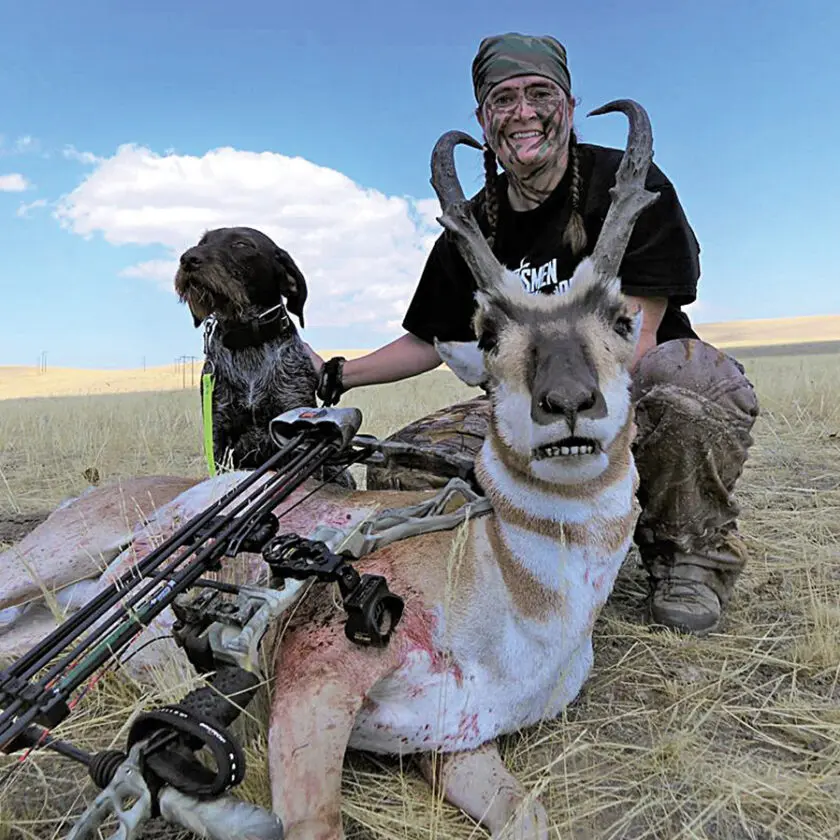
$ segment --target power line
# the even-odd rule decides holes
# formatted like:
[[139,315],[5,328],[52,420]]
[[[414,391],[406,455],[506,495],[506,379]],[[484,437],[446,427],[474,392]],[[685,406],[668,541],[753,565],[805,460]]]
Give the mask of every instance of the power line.
[[183,355],[175,358],[176,374],[179,368],[180,368],[182,376],[182,387],[186,388],[187,363],[189,363],[190,375],[190,386],[194,388],[195,380],[195,362],[198,361],[198,357],[190,355]]

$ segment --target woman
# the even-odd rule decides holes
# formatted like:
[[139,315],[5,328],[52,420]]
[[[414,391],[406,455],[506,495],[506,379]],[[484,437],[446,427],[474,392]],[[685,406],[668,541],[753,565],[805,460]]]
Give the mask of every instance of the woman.
[[[653,164],[645,185],[660,196],[638,219],[619,272],[624,293],[642,308],[644,325],[634,365],[633,395],[639,432],[635,448],[641,483],[639,495],[643,508],[635,538],[651,581],[650,613],[655,622],[699,634],[715,629],[746,556],[735,526],[738,508],[731,494],[745,462],[758,409],[754,392],[738,363],[698,339],[681,307],[695,300],[699,273],[699,248],[670,180]],[[564,46],[555,39],[511,33],[484,39],[471,67],[479,122],[485,138],[485,187],[474,199],[476,216],[498,259],[520,277],[531,293],[564,293],[576,265],[594,246],[610,201],[609,191],[623,152],[578,142],[573,128],[574,102]],[[432,249],[403,323],[406,335],[378,350],[355,360],[313,358],[320,373],[319,396],[330,405],[353,387],[397,381],[428,371],[441,363],[432,341],[472,341],[475,281],[452,241],[442,234]],[[462,444],[465,430],[473,437],[472,454],[478,449],[487,415],[486,400],[477,399],[403,429],[397,437],[424,447],[429,425],[435,426],[435,446],[445,451],[447,439]]]

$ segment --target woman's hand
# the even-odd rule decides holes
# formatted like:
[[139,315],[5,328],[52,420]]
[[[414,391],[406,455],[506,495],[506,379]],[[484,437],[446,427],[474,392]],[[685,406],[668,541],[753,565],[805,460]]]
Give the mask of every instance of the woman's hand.
[[[341,393],[357,387],[394,382],[414,376],[440,366],[441,360],[433,346],[409,333],[407,333],[387,345],[366,355],[354,358],[342,364],[339,374],[339,382]],[[320,379],[325,362],[307,343],[303,342],[304,347],[312,362],[317,375]]]

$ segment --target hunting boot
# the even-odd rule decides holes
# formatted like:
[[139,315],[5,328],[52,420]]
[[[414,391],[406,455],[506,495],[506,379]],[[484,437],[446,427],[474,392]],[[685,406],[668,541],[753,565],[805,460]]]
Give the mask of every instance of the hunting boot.
[[738,505],[733,494],[753,441],[751,433],[758,414],[758,399],[739,362],[700,340],[682,339],[662,343],[643,356],[634,374],[632,392],[638,429],[634,451],[640,478],[639,499],[642,509],[634,537],[650,579],[649,615],[654,623],[697,634],[704,634],[717,629],[735,583],[746,563],[747,552],[737,530]]

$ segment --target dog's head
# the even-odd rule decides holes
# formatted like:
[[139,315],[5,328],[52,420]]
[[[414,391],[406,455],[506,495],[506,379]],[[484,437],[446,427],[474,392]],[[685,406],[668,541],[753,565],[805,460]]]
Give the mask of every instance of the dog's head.
[[289,254],[260,231],[246,227],[229,227],[206,231],[197,244],[183,252],[175,279],[175,289],[181,301],[187,303],[197,328],[211,313],[222,319],[243,320],[253,316],[256,310],[264,310],[286,300],[286,307],[304,326],[303,307],[308,293],[305,278]]

